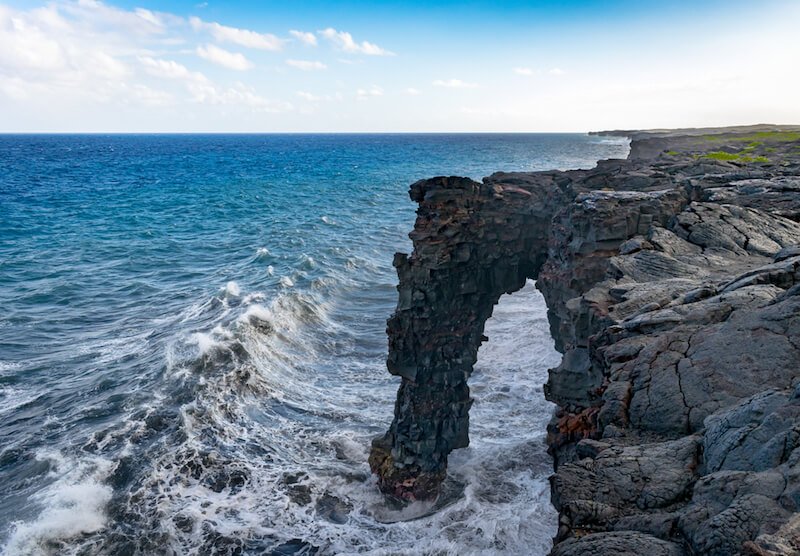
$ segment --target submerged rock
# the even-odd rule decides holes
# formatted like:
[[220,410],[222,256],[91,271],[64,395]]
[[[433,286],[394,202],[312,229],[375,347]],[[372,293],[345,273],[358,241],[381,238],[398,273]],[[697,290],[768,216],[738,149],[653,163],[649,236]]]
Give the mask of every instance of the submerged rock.
[[[402,378],[391,429],[373,442],[370,464],[382,491],[403,500],[435,498],[446,475],[448,453],[469,444],[469,379],[483,336],[484,325],[501,295],[518,290],[532,277],[547,301],[550,329],[564,361],[551,372],[544,392],[559,406],[548,429],[548,444],[556,466],[551,498],[561,517],[553,554],[797,554],[800,504],[800,398],[795,390],[800,382],[800,169],[798,141],[773,143],[770,163],[722,162],[703,156],[699,135],[630,134],[635,136],[629,160],[601,161],[594,170],[494,174],[479,183],[466,178],[440,177],[413,183],[410,197],[419,204],[411,254],[394,256],[399,278],[397,309],[388,322],[388,371]],[[735,149],[741,137],[722,134],[715,143]]]

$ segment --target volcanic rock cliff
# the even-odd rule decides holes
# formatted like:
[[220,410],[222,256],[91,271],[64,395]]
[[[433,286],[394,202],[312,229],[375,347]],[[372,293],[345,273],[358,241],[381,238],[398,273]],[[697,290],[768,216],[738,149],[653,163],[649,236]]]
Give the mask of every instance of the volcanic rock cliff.
[[558,408],[547,431],[553,461],[552,502],[560,514],[553,555],[603,554],[662,555],[800,554],[800,135],[794,130],[763,128],[756,130],[705,130],[701,133],[635,133],[629,159],[602,161],[592,170],[494,174],[479,183],[466,178],[440,177],[413,183],[410,194],[419,205],[411,255],[397,254],[394,261],[400,278],[398,306],[388,323],[390,372],[402,378],[390,431],[373,442],[370,464],[384,493],[407,499],[433,499],[445,477],[448,453],[468,444],[469,378],[483,335],[484,326],[500,296],[517,290],[532,277],[546,299],[552,335],[564,359],[551,373],[544,393]]

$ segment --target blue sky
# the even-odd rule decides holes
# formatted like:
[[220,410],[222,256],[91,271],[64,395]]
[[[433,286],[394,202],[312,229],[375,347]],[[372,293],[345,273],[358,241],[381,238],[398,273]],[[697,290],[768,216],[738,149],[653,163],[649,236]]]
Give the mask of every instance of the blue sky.
[[800,2],[792,0],[665,1],[591,0],[509,2],[231,2],[57,0],[50,2],[0,2],[0,131],[262,132],[283,131],[583,131],[593,129],[723,125],[761,122],[800,123],[800,71]]

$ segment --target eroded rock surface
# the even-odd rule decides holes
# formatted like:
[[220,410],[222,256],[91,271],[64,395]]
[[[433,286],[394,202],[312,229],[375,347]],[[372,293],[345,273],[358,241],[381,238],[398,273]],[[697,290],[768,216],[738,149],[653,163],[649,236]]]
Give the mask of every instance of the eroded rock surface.
[[[398,308],[388,323],[390,372],[402,377],[391,430],[374,442],[370,462],[384,492],[406,499],[433,498],[445,476],[448,452],[468,444],[469,378],[483,335],[484,325],[500,295],[518,290],[527,278],[535,278],[547,302],[550,327],[563,362],[551,371],[544,393],[559,407],[548,428],[548,441],[555,465],[551,498],[560,515],[554,554],[794,554],[800,544],[800,234],[800,140],[782,137],[769,147],[770,161],[730,162],[691,152],[697,137],[636,137],[629,160],[602,161],[594,170],[494,175],[480,183],[464,178],[435,178],[413,184],[410,196],[421,205],[412,238],[415,252],[394,258],[400,279]],[[714,143],[737,146],[749,136],[726,135]]]

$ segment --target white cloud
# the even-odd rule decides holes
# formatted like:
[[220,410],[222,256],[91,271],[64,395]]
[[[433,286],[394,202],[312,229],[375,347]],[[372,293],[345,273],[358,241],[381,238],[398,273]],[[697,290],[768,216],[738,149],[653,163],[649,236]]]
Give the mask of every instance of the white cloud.
[[535,73],[534,72],[531,68],[523,67],[515,67],[514,69],[513,67],[513,72],[518,75],[525,76],[531,76]]
[[305,91],[297,91],[297,96],[309,102],[313,102],[315,103],[325,101],[325,102],[336,101],[340,101],[344,99],[341,93],[337,93],[333,95],[316,95],[312,93]]
[[251,69],[253,65],[243,54],[228,51],[213,45],[209,44],[204,47],[200,46],[195,50],[198,56],[211,62],[227,68],[238,71],[245,71]]
[[563,70],[559,68],[554,68],[548,71],[549,74],[555,76],[561,76],[567,73]]
[[422,93],[418,89],[411,87],[404,89],[404,93],[411,96],[416,96]]
[[289,33],[301,42],[309,46],[317,46],[317,39],[313,32],[306,32],[295,30],[290,30]]
[[384,92],[382,88],[376,85],[372,85],[370,88],[366,89],[361,88],[357,90],[356,95],[357,100],[364,100],[373,97],[378,97],[383,96]]
[[141,8],[136,8],[134,11],[135,14],[146,21],[157,27],[164,27],[164,24],[161,18],[155,13],[149,10]]
[[[84,23],[65,16],[56,4],[28,11],[17,11],[0,5],[0,81],[6,82],[2,90],[17,101],[33,96],[82,96],[103,102],[121,91],[118,81],[128,76],[132,71],[120,57],[130,50],[129,46],[101,35],[87,39],[87,27]],[[118,11],[113,11],[114,19],[118,17]]]
[[171,60],[157,59],[147,56],[143,56],[138,59],[147,72],[156,77],[170,79],[175,79],[204,84],[210,83],[209,79],[200,72],[194,72],[190,70],[185,66],[177,62]]
[[350,33],[331,28],[318,31],[318,34],[329,41],[344,52],[377,56],[394,56],[393,52],[384,49],[373,43],[366,41],[359,43],[355,41]]
[[459,79],[448,79],[446,80],[435,80],[433,83],[434,86],[448,88],[457,88],[461,89],[476,88],[479,86],[475,83],[472,83],[463,81]]
[[258,112],[277,113],[292,111],[294,107],[289,102],[274,101],[258,95],[254,89],[242,83],[237,83],[233,87],[219,88],[212,86],[190,88],[194,95],[192,99],[193,102],[217,105],[238,105],[246,107]]
[[226,26],[220,24],[215,22],[205,22],[199,18],[195,17],[191,17],[189,21],[192,28],[196,31],[205,31],[210,33],[218,42],[228,42],[249,48],[256,49],[274,51],[279,51],[283,48],[285,41],[271,34],[257,32],[249,30]]
[[166,106],[174,104],[174,97],[169,93],[151,88],[145,85],[137,84],[130,88],[131,96],[134,98],[141,104],[146,106],[157,107]]
[[182,18],[170,14],[154,12],[140,8],[130,11],[110,6],[95,0],[79,0],[75,2],[62,2],[50,4],[48,7],[60,10],[69,15],[82,24],[90,26],[97,32],[106,33],[112,30],[120,31],[132,36],[149,36],[163,34],[166,30],[166,25],[181,22]]
[[324,63],[317,61],[299,60],[291,59],[286,60],[286,64],[290,66],[304,71],[308,71],[323,70],[327,68],[327,67]]
[[274,101],[259,95],[253,88],[242,83],[237,83],[231,87],[220,87],[214,83],[202,73],[189,70],[186,66],[171,60],[157,59],[149,57],[141,57],[140,61],[149,73],[154,76],[183,82],[190,96],[189,100],[194,103],[216,105],[238,105],[250,108],[256,111],[277,113],[290,111],[294,108],[290,103]]
[[323,97],[318,96],[306,91],[298,91],[296,95],[307,101],[312,102],[317,102],[323,100]]

